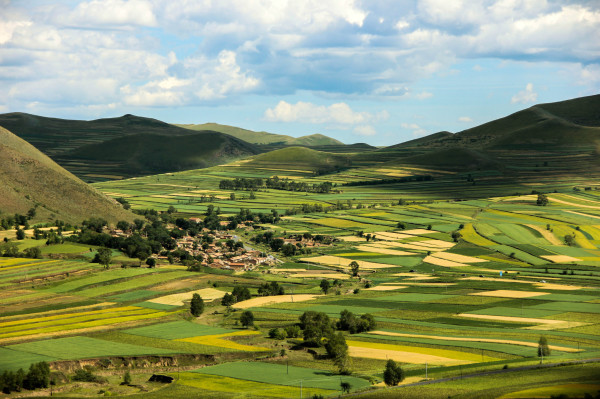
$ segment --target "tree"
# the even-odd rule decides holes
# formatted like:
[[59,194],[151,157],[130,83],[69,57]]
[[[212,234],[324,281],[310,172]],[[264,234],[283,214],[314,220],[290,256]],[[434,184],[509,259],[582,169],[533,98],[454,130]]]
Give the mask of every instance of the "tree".
[[24,250],[25,256],[29,258],[33,258],[40,259],[42,256],[41,249],[38,247],[32,247]]
[[129,222],[121,220],[122,221],[118,221],[116,226],[118,230],[126,231],[130,230],[131,226]]
[[169,206],[167,212],[168,214],[172,214],[178,211],[176,209],[173,205]]
[[47,388],[49,384],[50,369],[48,363],[44,362],[40,362],[31,364],[28,372],[23,383],[23,387],[27,389],[32,390],[39,388]]
[[203,312],[204,310],[204,303],[201,297],[198,293],[194,293],[191,302],[190,307],[190,311],[192,315],[196,317],[200,316]]
[[108,248],[99,248],[97,253],[93,261],[98,263],[102,265],[108,270],[109,266],[111,260],[112,250]]
[[16,236],[17,240],[21,240],[25,239],[25,231],[19,228],[18,228],[16,232]]
[[131,376],[129,370],[127,370],[124,375],[123,378],[123,384],[126,385],[130,385],[132,381]]
[[320,283],[320,287],[324,294],[326,295],[328,292],[331,286],[329,280],[325,279],[322,279]]
[[347,382],[341,382],[340,385],[340,387],[343,393],[349,393],[351,389],[351,384]]
[[356,277],[357,276],[358,276],[359,269],[359,265],[358,262],[354,261],[352,261],[349,265],[350,268],[352,273],[352,276]]
[[571,246],[575,246],[576,242],[575,241],[575,236],[573,235],[568,234],[564,236],[564,240],[566,245]]
[[252,312],[248,310],[246,310],[241,314],[240,319],[240,323],[245,327],[252,326],[254,323],[254,316]]
[[458,231],[453,231],[451,235],[452,238],[454,242],[458,242],[459,240],[462,236],[460,232]]
[[149,258],[146,260],[146,264],[147,264],[149,268],[154,268],[156,265],[156,259],[154,258]]
[[223,297],[221,301],[221,305],[226,306],[231,306],[236,303],[235,297],[232,294],[226,293]]
[[547,339],[544,335],[542,335],[539,340],[538,347],[538,357],[542,357],[549,356],[551,352],[551,351],[548,344]]
[[300,327],[303,331],[303,336],[305,344],[312,346],[323,346],[323,338],[331,336],[333,334],[333,330],[329,316],[325,312],[305,311],[300,317]]
[[537,198],[536,203],[538,206],[545,206],[547,205],[549,201],[547,196],[543,194],[539,193]]
[[396,364],[395,360],[389,359],[386,364],[386,366],[383,375],[385,384],[389,386],[395,386],[404,380],[404,372],[402,368]]
[[345,339],[344,335],[340,332],[336,334],[332,334],[327,341],[325,345],[325,348],[329,357],[333,359],[333,363],[337,366],[340,374],[349,374],[350,358],[348,352],[348,346]]

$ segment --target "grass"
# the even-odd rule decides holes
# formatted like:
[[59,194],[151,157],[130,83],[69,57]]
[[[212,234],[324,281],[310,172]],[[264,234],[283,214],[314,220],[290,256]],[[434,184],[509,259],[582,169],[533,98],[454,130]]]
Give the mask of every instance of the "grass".
[[[281,398],[300,397],[301,391],[300,386],[290,386],[258,382],[218,375],[214,375],[195,373],[180,373],[180,380],[176,383],[200,389],[195,394],[195,396],[199,395],[211,397],[211,390],[216,398],[220,398],[229,393],[233,394],[237,397],[243,392],[245,396],[249,395],[252,397],[272,397]],[[327,396],[336,393],[336,391],[317,388],[305,387],[303,385],[302,394],[306,397],[317,395]],[[190,397],[186,395],[184,397]]]
[[169,350],[130,344],[120,343],[87,337],[78,336],[30,342],[6,346],[8,349],[31,353],[61,359],[80,359],[110,356],[121,356],[170,354],[174,352]]
[[367,381],[356,377],[335,375],[321,370],[291,366],[260,362],[236,362],[234,363],[227,363],[200,369],[195,371],[197,373],[222,376],[258,382],[273,384],[299,387],[301,380],[303,387],[316,388],[331,390],[340,390],[340,381],[345,381],[350,383],[354,389],[364,388],[370,385]]
[[26,372],[30,364],[44,361],[49,362],[57,359],[58,357],[42,355],[25,351],[15,350],[17,349],[11,349],[4,347],[0,347],[0,373],[4,371],[15,371],[22,367]]
[[124,330],[126,333],[140,336],[167,339],[177,339],[202,336],[229,333],[235,331],[233,330],[211,326],[198,324],[186,321],[174,321],[172,322],[160,323],[147,326]]

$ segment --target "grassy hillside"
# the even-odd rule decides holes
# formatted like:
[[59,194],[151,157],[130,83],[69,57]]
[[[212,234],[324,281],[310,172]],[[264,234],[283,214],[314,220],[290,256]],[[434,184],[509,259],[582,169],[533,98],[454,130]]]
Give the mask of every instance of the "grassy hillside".
[[154,134],[138,134],[110,140],[102,143],[87,145],[72,151],[59,159],[70,159],[89,163],[105,165],[105,172],[114,175],[143,175],[208,167],[259,153],[256,146],[218,132],[202,131],[189,136],[178,136],[165,139],[165,136]]
[[252,155],[259,152],[255,147],[245,142],[217,132],[196,132],[149,118],[145,118],[132,115],[88,121],[70,120],[43,117],[22,113],[0,114],[0,125],[33,145],[69,171],[86,181],[98,181],[136,176],[143,174],[171,172],[189,168],[199,168],[227,162],[238,157]]
[[303,147],[288,147],[256,156],[243,164],[243,168],[271,169],[275,167],[284,168],[291,171],[306,171],[319,174],[330,173],[339,170],[349,168],[352,164],[350,155],[344,154],[337,154],[318,151]]
[[210,130],[228,134],[250,143],[259,144],[271,144],[280,143],[288,145],[316,146],[331,145],[343,145],[342,142],[321,134],[315,134],[303,136],[297,138],[290,136],[270,133],[262,131],[258,132],[236,127],[214,123],[207,123],[203,124],[181,124],[175,125],[184,128],[194,130]]
[[5,129],[0,128],[0,162],[2,169],[0,176],[0,212],[5,213],[18,213],[25,214],[31,207],[37,207],[37,220],[51,220],[58,219],[69,222],[77,222],[90,217],[102,217],[113,222],[133,219],[133,214],[124,210],[114,200],[110,199],[86,184],[61,167],[34,147]]

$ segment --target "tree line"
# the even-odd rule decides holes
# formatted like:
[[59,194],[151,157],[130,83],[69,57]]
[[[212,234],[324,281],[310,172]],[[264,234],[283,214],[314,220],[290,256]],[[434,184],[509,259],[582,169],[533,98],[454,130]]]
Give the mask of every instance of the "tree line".
[[320,193],[330,193],[336,184],[326,181],[327,182],[309,184],[305,182],[298,182],[285,178],[281,179],[275,175],[273,178],[261,179],[263,178],[244,178],[224,179],[219,182],[219,188],[225,190],[236,190],[255,191],[261,189],[271,189],[289,191],[309,192]]

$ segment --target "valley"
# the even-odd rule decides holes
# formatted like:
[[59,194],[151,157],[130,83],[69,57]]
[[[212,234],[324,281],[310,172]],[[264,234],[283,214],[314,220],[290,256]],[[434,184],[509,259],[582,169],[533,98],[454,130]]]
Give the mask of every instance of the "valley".
[[[17,150],[51,167],[57,174],[101,197],[104,211],[70,210],[66,199],[43,205],[43,188],[18,186],[20,180],[4,177],[13,199],[0,203],[0,239],[0,371],[5,371],[3,389],[12,391],[8,376],[42,361],[49,365],[47,388],[10,394],[62,397],[165,397],[242,398],[335,397],[348,394],[360,398],[535,397],[596,395],[600,388],[600,196],[597,105],[600,95],[548,105],[544,104],[458,134],[445,133],[379,149],[328,142],[286,143],[284,139],[244,130],[203,133],[201,139],[174,126],[173,146],[162,146],[163,155],[152,153],[163,139],[117,134],[79,148],[80,170],[65,156],[74,150],[40,146],[57,164],[6,131],[12,143],[9,159],[13,163]],[[149,174],[149,168],[173,158],[181,138],[191,157],[197,148],[217,148],[222,139],[248,151],[208,162],[203,154],[199,163]],[[130,175],[91,160],[101,154],[106,162],[147,159],[147,164]],[[404,370],[401,385],[386,384],[385,369],[391,359]],[[84,180],[92,174],[118,173],[122,178],[99,179],[87,186],[58,164]],[[133,157],[130,146],[112,150],[128,140],[138,149]],[[40,210],[33,215],[18,217],[32,207]],[[32,143],[44,136],[29,130]],[[202,311],[196,312],[197,296],[203,299]],[[255,142],[240,142],[244,134]]]

